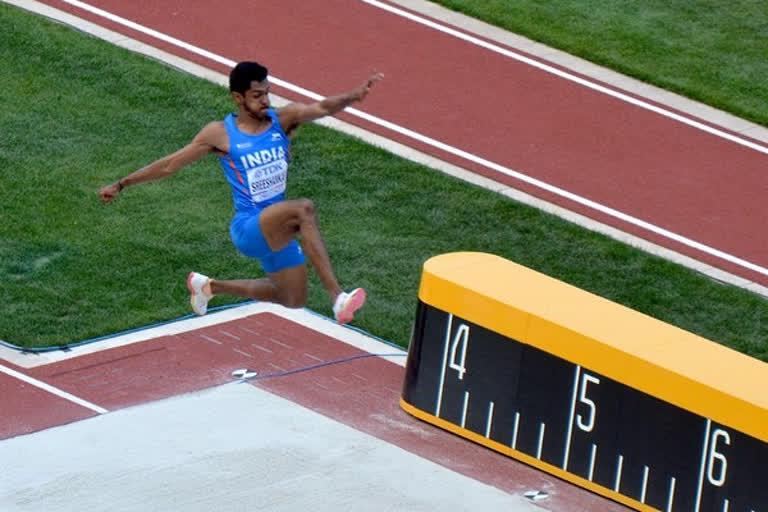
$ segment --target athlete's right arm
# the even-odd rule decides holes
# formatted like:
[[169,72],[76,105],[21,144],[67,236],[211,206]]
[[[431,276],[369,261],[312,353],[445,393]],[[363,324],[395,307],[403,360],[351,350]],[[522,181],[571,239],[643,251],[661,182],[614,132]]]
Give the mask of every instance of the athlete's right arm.
[[226,130],[221,122],[212,122],[207,125],[195,136],[191,142],[179,150],[155,161],[148,165],[100,189],[99,193],[102,201],[106,203],[112,200],[119,192],[130,186],[160,179],[171,175],[186,166],[201,159],[207,155],[217,150],[221,151],[226,143]]

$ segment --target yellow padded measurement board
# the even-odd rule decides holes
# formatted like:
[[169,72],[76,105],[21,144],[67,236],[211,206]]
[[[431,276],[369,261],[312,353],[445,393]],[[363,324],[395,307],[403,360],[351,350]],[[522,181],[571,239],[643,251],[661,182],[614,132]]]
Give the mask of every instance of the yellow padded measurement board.
[[497,256],[481,253],[453,253],[434,257],[424,264],[419,293],[419,303],[401,403],[409,413],[640,510],[723,510],[768,511],[768,389],[768,365],[720,345]]

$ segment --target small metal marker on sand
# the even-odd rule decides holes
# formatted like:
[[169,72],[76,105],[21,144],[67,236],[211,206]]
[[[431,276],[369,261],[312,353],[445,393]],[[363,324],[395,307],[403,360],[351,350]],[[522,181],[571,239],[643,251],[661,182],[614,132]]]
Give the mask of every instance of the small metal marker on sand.
[[244,369],[240,369],[234,370],[231,374],[233,378],[242,380],[250,378],[258,375],[258,372],[251,370],[243,368]]
[[533,501],[538,501],[546,499],[549,497],[549,494],[545,492],[536,490],[531,490],[524,493],[525,497]]

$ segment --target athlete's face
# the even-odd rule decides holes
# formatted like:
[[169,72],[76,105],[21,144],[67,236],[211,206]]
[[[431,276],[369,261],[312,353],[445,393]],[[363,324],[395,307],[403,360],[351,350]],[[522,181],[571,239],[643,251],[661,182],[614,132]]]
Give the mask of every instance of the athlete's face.
[[250,116],[260,120],[268,117],[267,111],[270,106],[269,95],[269,83],[266,79],[261,82],[253,81],[250,88],[242,95],[236,93],[235,99],[243,110]]

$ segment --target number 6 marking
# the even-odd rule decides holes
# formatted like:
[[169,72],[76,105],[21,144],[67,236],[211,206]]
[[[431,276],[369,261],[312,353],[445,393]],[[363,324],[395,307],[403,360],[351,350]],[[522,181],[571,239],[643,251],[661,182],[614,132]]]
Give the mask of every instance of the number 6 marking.
[[[726,480],[727,466],[727,460],[725,456],[717,451],[718,438],[723,438],[726,445],[730,445],[730,437],[727,431],[718,428],[713,431],[711,438],[710,451],[707,464],[708,468],[707,475],[710,483],[721,488],[723,486]],[[714,460],[720,461],[721,465],[719,474],[716,478],[713,473],[714,473]]]
[[590,375],[584,372],[582,375],[579,397],[579,401],[587,406],[590,409],[588,421],[584,423],[583,418],[581,414],[577,414],[577,426],[582,430],[586,432],[591,432],[594,427],[596,415],[596,406],[593,400],[586,397],[588,383],[600,384],[599,378]]
[[[465,324],[461,324],[458,329],[452,343],[451,350],[451,355],[449,367],[458,371],[459,376],[459,380],[463,380],[464,375],[466,372],[465,364],[469,333],[469,327]],[[458,346],[461,342],[461,352],[460,356],[461,358],[459,362],[456,361]]]

